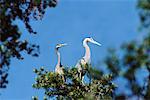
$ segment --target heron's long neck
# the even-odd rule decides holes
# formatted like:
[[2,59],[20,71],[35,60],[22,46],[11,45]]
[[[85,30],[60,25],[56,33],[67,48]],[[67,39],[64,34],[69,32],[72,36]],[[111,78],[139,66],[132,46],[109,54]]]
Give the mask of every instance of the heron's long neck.
[[87,63],[90,63],[90,57],[91,55],[89,46],[87,45],[87,41],[85,39],[83,42],[83,45],[85,49],[85,54],[84,58]]
[[61,63],[60,52],[59,53],[58,49],[56,49],[57,58],[58,60],[57,61],[57,65],[55,65],[61,67]]

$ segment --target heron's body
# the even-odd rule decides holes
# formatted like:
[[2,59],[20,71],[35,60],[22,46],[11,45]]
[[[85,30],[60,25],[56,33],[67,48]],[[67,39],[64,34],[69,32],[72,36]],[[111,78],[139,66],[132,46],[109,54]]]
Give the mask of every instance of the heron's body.
[[56,65],[55,72],[59,74],[59,75],[63,75],[64,73],[64,67],[61,65],[62,66]]
[[76,65],[77,69],[78,68],[79,77],[82,81],[83,84],[83,82],[84,76],[86,72],[87,68],[86,69],[87,65],[91,64],[91,54],[90,49],[88,45],[88,42],[95,43],[93,44],[101,45],[99,43],[95,41],[91,38],[85,38],[83,42],[83,46],[85,49],[85,54],[83,58],[79,60],[77,64]]

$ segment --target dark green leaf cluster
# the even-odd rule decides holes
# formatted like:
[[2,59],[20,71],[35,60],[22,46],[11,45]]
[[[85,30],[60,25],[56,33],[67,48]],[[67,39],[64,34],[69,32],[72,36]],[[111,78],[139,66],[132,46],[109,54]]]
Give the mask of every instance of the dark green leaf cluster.
[[[54,72],[50,72],[46,71],[42,68],[42,71],[41,69],[39,70],[35,69],[34,71],[37,75],[36,80],[35,78],[35,83],[33,84],[33,88],[40,89],[44,89],[45,91],[45,95],[48,97],[55,97],[58,99],[74,99],[72,100],[79,99],[91,100],[98,99],[111,99],[112,97],[113,92],[115,88],[115,85],[111,83],[112,77],[112,75],[104,75],[106,76],[99,75],[99,79],[98,76],[98,75],[100,72],[98,74],[98,70],[94,69],[91,71],[89,72],[92,73],[87,75],[91,75],[92,82],[83,84],[82,83],[77,74],[77,68],[70,68],[72,69],[66,68],[65,70],[65,74],[66,82],[63,81],[61,77],[61,76]],[[96,75],[93,74],[96,72],[97,72]],[[97,76],[97,78],[93,77],[93,76]],[[89,69],[90,71],[92,68]],[[87,74],[88,72],[88,70],[87,69]]]
[[[115,99],[121,100],[133,98],[143,99],[148,100],[150,97],[150,1],[148,0],[138,0],[138,7],[140,19],[142,24],[141,26],[144,30],[144,32],[148,33],[142,41],[132,41],[128,43],[123,44],[120,51],[121,53],[121,55],[117,54],[114,49],[110,49],[109,52],[108,56],[106,57],[105,62],[109,71],[109,72],[113,74],[113,80],[118,79],[116,78],[122,77],[123,79],[128,81],[128,85],[127,89],[131,91],[131,94],[126,94],[122,91],[118,91],[120,92],[114,95]],[[145,70],[145,73],[138,73],[139,74],[143,75],[144,74],[149,75],[143,79],[141,77],[137,77],[137,73],[137,72],[141,70]],[[138,80],[142,81],[139,84]],[[119,87],[121,87],[120,85]],[[143,84],[140,84],[141,83]]]
[[57,3],[56,0],[0,0],[0,78],[0,88],[4,88],[8,82],[9,81],[5,81],[7,77],[4,79],[3,75],[4,77],[7,73],[9,68],[10,60],[12,57],[16,57],[17,59],[22,60],[23,58],[23,56],[21,54],[22,51],[26,51],[27,54],[37,57],[39,53],[39,46],[34,44],[30,44],[28,41],[24,40],[20,40],[20,38],[22,34],[20,31],[18,26],[17,23],[15,25],[15,21],[18,20],[22,21],[24,24],[29,33],[31,33],[36,34],[35,30],[34,32],[30,24],[30,21],[33,20],[37,20],[42,19],[45,12],[46,8],[51,7],[55,7]]
[[[147,99],[150,98],[150,63],[150,34],[149,34],[140,42],[142,43],[138,43],[134,41],[127,43],[122,45],[122,51],[121,51],[123,55],[121,56],[117,55],[114,50],[111,50],[111,51],[108,57],[107,56],[105,62],[106,64],[108,69],[114,76],[114,80],[121,76],[129,82],[129,86],[128,89],[130,89],[132,93],[131,95],[122,94],[116,95],[116,99],[117,98],[121,95],[122,95],[122,98],[135,97]],[[149,76],[144,79],[143,82],[144,83],[142,86],[138,83],[136,75],[138,70],[142,70],[140,69],[145,69],[147,72]],[[140,77],[137,78],[140,79]],[[143,72],[142,74],[144,74]]]
[[139,14],[142,25],[142,27],[150,29],[150,1],[148,0],[138,0],[138,4]]

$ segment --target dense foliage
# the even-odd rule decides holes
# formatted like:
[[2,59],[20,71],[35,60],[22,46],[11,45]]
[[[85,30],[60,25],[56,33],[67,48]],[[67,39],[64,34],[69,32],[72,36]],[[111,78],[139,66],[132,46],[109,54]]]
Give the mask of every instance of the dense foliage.
[[30,44],[27,40],[20,40],[20,38],[23,33],[19,31],[18,24],[14,22],[17,20],[18,20],[22,21],[24,24],[29,33],[31,33],[36,34],[35,30],[34,32],[30,24],[30,21],[34,19],[35,20],[43,19],[42,18],[43,16],[47,7],[55,7],[57,3],[56,0],[0,0],[0,88],[5,88],[7,83],[9,82],[6,79],[8,75],[8,72],[10,61],[11,58],[14,57],[22,61],[23,57],[21,54],[22,51],[26,51],[24,52],[33,56],[37,57],[39,53],[39,46],[34,44]]
[[[127,81],[127,85],[126,89],[132,92],[127,94],[123,92],[125,91],[119,91],[119,93],[117,94],[115,94],[115,98],[118,99],[128,99],[133,98],[140,99],[144,99],[146,100],[150,98],[150,1],[148,0],[139,0],[138,5],[138,9],[141,22],[141,29],[143,29],[139,31],[143,31],[147,33],[143,39],[144,40],[138,41],[131,41],[127,43],[124,43],[121,47],[121,49],[122,50],[114,52],[116,51],[113,49],[109,50],[110,52],[107,57],[106,56],[105,62],[107,66],[107,70],[114,75],[113,80],[115,80],[120,77],[125,80]],[[141,71],[142,72],[143,69],[145,73],[139,73],[137,73]],[[144,79],[141,77],[143,75],[145,76]],[[121,52],[121,55],[118,53]],[[141,76],[138,75],[136,74],[140,74]],[[121,87],[123,86],[119,86],[117,87]],[[140,79],[140,83],[139,81]]]
[[[144,38],[144,40],[140,43],[139,44],[134,41],[131,42],[123,45],[122,48],[121,52],[123,53],[123,56],[118,56],[120,55],[114,52],[116,51],[112,50],[108,57],[107,56],[105,62],[106,64],[108,69],[114,76],[113,78],[114,80],[120,77],[121,77],[128,82],[127,86],[129,86],[125,89],[129,89],[131,92],[130,94],[126,94],[122,93],[125,91],[119,91],[120,93],[116,95],[116,98],[120,98],[121,99],[126,98],[130,98],[135,97],[140,98],[144,99],[143,98],[147,99],[150,98],[150,33],[148,36]],[[138,74],[146,74],[147,76],[143,79],[139,76],[138,78],[137,75]],[[136,73],[141,70],[145,70],[145,73]],[[141,85],[139,81],[138,83],[138,80],[141,80],[143,84]],[[117,87],[121,87],[123,86],[119,86]]]
[[[44,89],[45,91],[45,97],[49,98],[50,97],[54,97],[54,96],[58,99],[69,99],[73,100],[80,99],[92,100],[99,99],[104,99],[111,100],[113,96],[113,92],[115,88],[115,85],[111,82],[112,78],[112,75],[104,75],[102,76],[101,72],[92,68],[93,67],[87,67],[87,70],[86,70],[88,78],[86,79],[93,79],[89,82],[84,83],[86,84],[82,84],[81,80],[77,76],[78,73],[77,68],[70,68],[72,69],[67,68],[64,70],[65,74],[66,82],[63,81],[61,76],[58,74],[54,72],[49,72],[44,70],[44,68],[42,68],[39,70],[35,69],[34,71],[37,75],[35,84],[33,84],[33,87],[37,89]],[[38,98],[36,97],[32,98],[36,100]]]
[[148,0],[139,0],[138,5],[139,14],[142,25],[142,27],[147,29],[150,30],[150,1]]

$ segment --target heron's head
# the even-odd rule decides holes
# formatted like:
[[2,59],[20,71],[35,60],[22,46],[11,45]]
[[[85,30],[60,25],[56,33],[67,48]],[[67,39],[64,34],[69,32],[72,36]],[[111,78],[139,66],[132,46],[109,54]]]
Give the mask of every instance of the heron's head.
[[90,42],[99,46],[101,46],[101,44],[96,41],[91,37],[86,37],[88,38],[85,38],[83,42],[86,41],[86,42]]
[[65,43],[61,44],[57,44],[56,46],[56,49],[58,49],[58,48],[68,45]]

